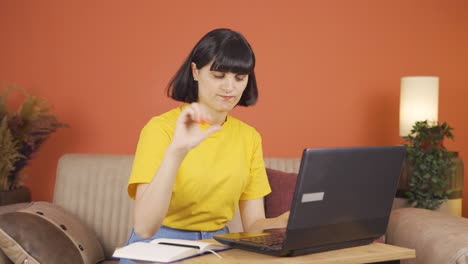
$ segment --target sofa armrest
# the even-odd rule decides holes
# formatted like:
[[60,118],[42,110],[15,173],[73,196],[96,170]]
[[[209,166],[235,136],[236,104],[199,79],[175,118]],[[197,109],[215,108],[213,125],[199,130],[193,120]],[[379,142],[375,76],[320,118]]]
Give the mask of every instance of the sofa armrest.
[[405,208],[392,211],[388,226],[386,239],[388,244],[416,249],[416,259],[402,261],[402,263],[437,264],[445,263],[450,264],[464,264],[468,263],[468,219],[462,218],[424,209],[410,208]]

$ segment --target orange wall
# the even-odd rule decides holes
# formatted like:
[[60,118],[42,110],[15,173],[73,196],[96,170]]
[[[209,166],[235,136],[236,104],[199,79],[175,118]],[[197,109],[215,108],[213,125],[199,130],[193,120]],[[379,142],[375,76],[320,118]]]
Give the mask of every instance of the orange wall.
[[[468,128],[466,102],[468,95],[468,2],[464,0],[438,1],[416,0],[372,1],[347,0],[299,1],[152,1],[65,1],[59,0],[31,1],[1,0],[0,5],[0,85],[16,83],[36,95],[46,97],[60,118],[71,126],[53,135],[36,156],[27,171],[27,184],[32,188],[34,200],[52,200],[57,160],[63,153],[73,152],[96,153],[133,153],[141,128],[150,117],[177,105],[165,97],[164,89],[170,78],[198,39],[206,32],[216,27],[229,27],[241,31],[251,43],[257,55],[257,76],[261,94],[256,107],[235,110],[234,114],[257,128],[263,136],[265,156],[299,157],[304,147],[401,144],[398,132],[399,78],[408,75],[440,75],[440,95],[439,120],[448,121],[455,129],[456,141],[447,143],[450,149],[460,151],[463,158],[468,154]],[[468,217],[467,202],[463,214]]]

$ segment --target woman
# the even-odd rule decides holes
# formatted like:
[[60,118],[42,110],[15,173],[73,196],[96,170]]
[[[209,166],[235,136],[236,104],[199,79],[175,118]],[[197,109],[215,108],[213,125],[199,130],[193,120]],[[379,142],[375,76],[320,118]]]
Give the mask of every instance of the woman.
[[236,105],[245,106],[253,105],[256,101],[258,94],[254,71],[255,57],[250,45],[240,33],[227,29],[216,29],[206,34],[197,44],[168,85],[168,96],[188,104],[151,119],[141,132],[128,188],[129,197],[135,199],[134,218],[134,227],[128,243],[162,237],[188,239],[194,240],[211,238],[215,234],[228,232],[225,225],[233,216],[238,205],[245,231],[259,231],[263,229],[285,227],[287,223],[288,212],[277,218],[265,219],[263,197],[271,191],[265,171],[262,152],[261,137],[255,129],[228,114]]

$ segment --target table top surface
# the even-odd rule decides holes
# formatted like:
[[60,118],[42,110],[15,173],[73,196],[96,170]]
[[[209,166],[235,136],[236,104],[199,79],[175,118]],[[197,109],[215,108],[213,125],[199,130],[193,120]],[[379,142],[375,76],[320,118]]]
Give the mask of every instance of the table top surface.
[[204,255],[183,260],[175,263],[193,264],[232,263],[254,263],[258,264],[265,263],[285,263],[292,264],[296,263],[324,264],[349,264],[368,263],[407,259],[415,258],[416,254],[415,250],[381,243],[372,243],[367,245],[341,249],[317,253],[294,257],[278,257],[237,249],[230,249],[223,251],[217,253],[223,258],[221,259],[213,254],[208,253]]

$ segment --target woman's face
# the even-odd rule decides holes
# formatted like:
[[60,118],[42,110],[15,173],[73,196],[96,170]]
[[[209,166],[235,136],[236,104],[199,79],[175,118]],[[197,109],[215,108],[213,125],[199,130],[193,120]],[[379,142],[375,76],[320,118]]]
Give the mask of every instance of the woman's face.
[[192,71],[194,78],[198,83],[198,102],[217,112],[227,112],[233,109],[239,101],[246,87],[248,80],[248,74],[239,74],[227,72],[210,71],[211,63],[199,69],[196,68],[196,64],[192,62]]

